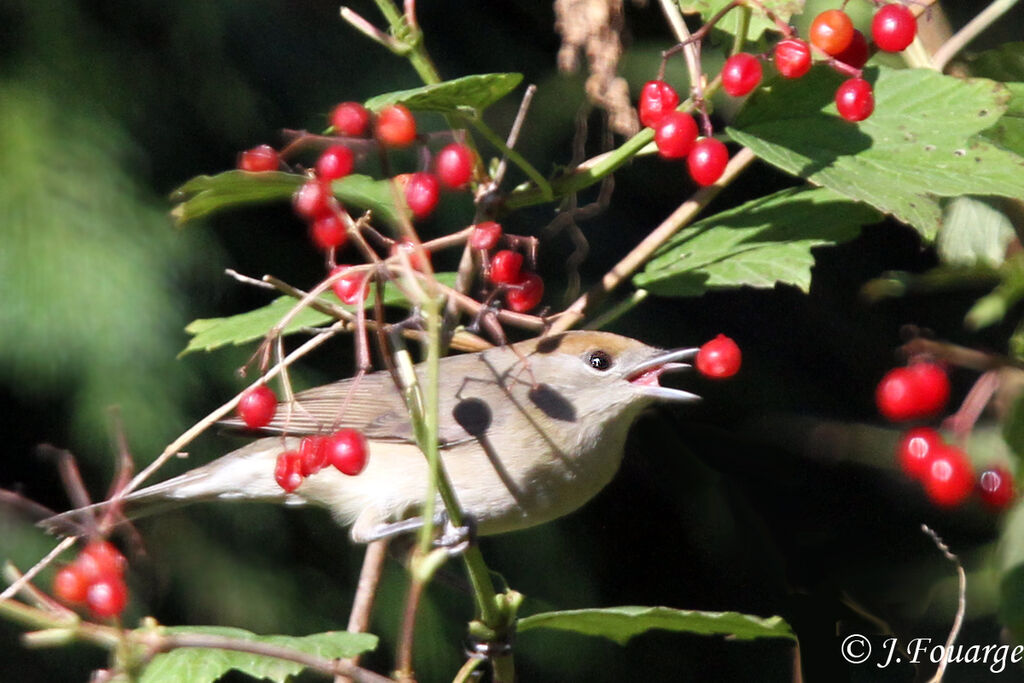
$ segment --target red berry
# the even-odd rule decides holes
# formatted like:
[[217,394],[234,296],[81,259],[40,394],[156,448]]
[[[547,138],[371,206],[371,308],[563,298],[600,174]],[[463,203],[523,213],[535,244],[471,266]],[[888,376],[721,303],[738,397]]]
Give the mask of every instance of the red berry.
[[474,226],[474,230],[470,233],[469,242],[470,247],[474,249],[487,251],[495,247],[502,236],[502,229],[501,225],[493,221],[485,221]]
[[940,366],[927,362],[919,362],[906,367],[892,369],[881,379],[876,391],[876,403],[882,415],[892,421],[902,421],[930,417],[942,410],[949,398],[950,388],[948,377]]
[[89,583],[85,578],[76,563],[61,568],[56,574],[54,578],[53,591],[57,598],[67,603],[83,603],[86,599]]
[[843,10],[831,9],[821,13],[813,20],[809,32],[810,42],[828,55],[835,56],[847,48],[852,40],[854,28],[851,19]]
[[324,449],[325,438],[318,436],[307,436],[301,440],[299,450],[301,466],[300,471],[303,477],[307,477],[317,473],[326,465],[326,459],[327,455]]
[[812,63],[811,52],[809,44],[801,39],[789,38],[780,41],[774,48],[773,58],[776,68],[783,77],[793,79],[802,77],[810,70]]
[[713,339],[701,346],[696,357],[696,369],[705,376],[714,379],[723,379],[735,375],[740,369],[742,358],[741,352],[735,341],[723,334],[719,334]]
[[934,429],[926,427],[912,429],[905,433],[900,442],[897,449],[897,462],[904,473],[914,479],[923,480],[933,457],[937,450],[945,446],[942,436]]
[[723,89],[731,96],[742,96],[748,94],[760,83],[762,76],[762,67],[759,59],[748,53],[738,53],[728,58],[723,67],[721,75]]
[[270,146],[263,144],[240,153],[237,162],[237,167],[242,170],[252,172],[260,172],[273,171],[279,168],[280,159],[276,150]]
[[346,265],[338,265],[330,272],[331,276],[341,272],[349,271],[331,284],[332,289],[336,296],[344,303],[350,305],[355,305],[364,300],[366,295],[366,273],[356,270],[352,270],[352,266]]
[[326,461],[344,474],[354,476],[362,472],[367,463],[368,445],[367,441],[361,432],[353,429],[341,429],[325,439],[324,448],[326,455]]
[[542,299],[544,291],[544,284],[542,279],[538,274],[526,272],[520,274],[520,278],[510,286],[505,295],[507,305],[512,311],[524,313],[536,307]]
[[651,80],[644,85],[638,103],[639,118],[643,125],[653,127],[658,123],[665,114],[674,110],[678,106],[679,97],[676,91],[666,82],[659,80]]
[[127,560],[114,545],[107,541],[92,541],[80,553],[76,561],[80,574],[90,583],[100,577],[110,575],[121,576],[127,568]]
[[465,186],[471,178],[475,162],[475,156],[473,150],[466,145],[456,143],[452,143],[443,148],[438,154],[435,161],[435,170],[438,178],[443,186],[450,189],[459,189]]
[[330,122],[333,134],[342,136],[361,137],[366,133],[370,120],[370,112],[358,102],[344,102],[337,105],[330,114]]
[[93,614],[100,618],[110,618],[120,615],[127,603],[128,597],[128,589],[123,579],[116,575],[108,575],[101,578],[89,585],[86,597],[86,603]]
[[932,502],[939,506],[950,507],[958,505],[968,497],[973,489],[974,479],[972,468],[966,454],[954,447],[948,445],[937,449],[923,478],[924,489]]
[[524,258],[520,253],[509,250],[501,250],[494,255],[491,261],[490,276],[490,280],[495,283],[510,284],[517,283],[520,278],[520,273]]
[[[425,272],[426,266],[421,258],[420,253],[415,247],[413,243],[407,240],[403,240],[393,244],[391,248],[390,255],[393,257],[398,255],[399,251],[405,252],[412,267],[418,271]],[[429,251],[421,250],[426,256],[427,261],[430,262],[431,256]]]
[[835,94],[835,100],[838,112],[842,118],[852,122],[859,122],[869,117],[874,110],[874,101],[871,83],[861,78],[851,78],[840,85]]
[[332,213],[335,204],[331,190],[326,183],[314,179],[306,182],[295,192],[292,199],[295,212],[301,217],[308,220],[314,220],[322,216]]
[[273,418],[277,408],[277,398],[273,391],[265,385],[261,384],[246,391],[242,394],[238,404],[238,414],[249,428],[256,429],[266,426]]
[[684,158],[691,150],[696,140],[698,132],[697,125],[692,116],[682,112],[671,111],[665,114],[660,120],[655,128],[654,138],[660,156],[667,159],[675,159]]
[[723,174],[729,159],[729,154],[725,144],[714,138],[707,137],[697,141],[687,158],[687,163],[691,178],[701,186],[708,186],[714,184]]
[[375,125],[375,135],[382,144],[388,147],[401,148],[409,146],[416,138],[416,124],[414,116],[404,105],[396,104],[385,108],[378,114]]
[[440,192],[438,180],[433,174],[423,172],[408,174],[401,174],[395,178],[397,183],[402,187],[406,203],[415,218],[421,219],[430,215],[438,203]]
[[354,169],[354,156],[351,150],[343,145],[333,145],[323,152],[316,163],[315,169],[318,177],[321,181],[329,182],[347,176]]
[[860,31],[855,29],[853,33],[853,37],[848,47],[838,54],[834,56],[835,59],[851,67],[858,69],[862,68],[867,61],[869,56],[869,50],[867,40]]
[[341,217],[333,213],[318,218],[311,224],[310,231],[311,239],[318,248],[325,251],[332,248],[339,248],[347,242],[347,231],[345,223]]
[[981,499],[989,506],[996,509],[1004,509],[1009,506],[1015,496],[1013,475],[1005,468],[997,466],[983,471],[978,477],[978,487]]
[[291,493],[297,489],[301,484],[303,480],[302,467],[302,455],[297,451],[287,451],[278,455],[274,474],[275,480],[282,489],[287,493]]
[[871,30],[873,39],[880,49],[889,52],[901,52],[913,42],[916,32],[916,20],[910,9],[901,4],[893,3],[884,6],[874,15]]

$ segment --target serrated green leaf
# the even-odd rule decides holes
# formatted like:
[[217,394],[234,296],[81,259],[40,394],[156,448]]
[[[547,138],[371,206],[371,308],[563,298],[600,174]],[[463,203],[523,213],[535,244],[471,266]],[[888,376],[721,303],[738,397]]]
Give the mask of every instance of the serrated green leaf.
[[681,610],[664,607],[623,606],[613,608],[585,609],[543,613],[526,617],[518,620],[517,631],[522,632],[537,628],[547,628],[571,631],[585,635],[605,637],[621,645],[626,644],[632,637],[651,630],[663,630],[704,635],[722,635],[741,640],[764,638],[784,638],[796,640],[788,624],[779,616],[765,618],[733,612],[713,612]]
[[980,264],[999,266],[1005,259],[1006,246],[1015,238],[1015,231],[1009,219],[992,200],[963,196],[952,199],[944,210],[942,224],[936,239],[936,247],[943,262],[954,265],[969,266]]
[[396,92],[382,94],[369,99],[364,103],[366,108],[376,112],[390,105],[402,104],[414,111],[429,111],[445,113],[453,113],[464,107],[472,108],[480,112],[516,88],[524,76],[518,73],[492,73],[471,75],[440,83]]
[[[291,173],[273,172],[254,173],[237,170],[231,170],[212,176],[205,175],[194,177],[172,193],[171,198],[178,203],[171,212],[179,226],[186,222],[218,211],[257,203],[288,200],[299,186],[306,182],[306,176]],[[390,181],[373,179],[365,175],[353,174],[332,183],[332,192],[345,206],[372,211],[374,215],[390,223],[396,222],[397,216],[393,200],[394,196]]]
[[702,220],[681,231],[664,245],[633,280],[634,284],[657,294],[673,296],[696,296],[707,290],[746,286],[767,288],[779,283],[791,284],[805,291],[809,288],[814,257],[811,252],[812,247],[839,243],[855,237],[862,225],[878,222],[881,214],[865,204],[853,202],[827,188],[793,188],[757,199],[730,210]]
[[[682,11],[689,14],[699,13],[705,22],[730,3],[731,0],[686,0],[679,5]],[[804,0],[763,0],[761,4],[767,9],[773,12],[781,21],[788,22],[790,17],[803,11]],[[752,41],[757,40],[767,30],[778,30],[776,24],[761,11],[756,9],[752,11],[746,39]],[[715,28],[734,35],[738,29],[738,20],[741,10],[737,8],[719,22]]]
[[871,205],[915,227],[927,240],[935,237],[942,216],[937,197],[969,195],[1024,197],[1024,159],[976,136],[995,123],[1004,112],[1010,94],[1004,86],[984,79],[965,81],[922,69],[892,70],[884,67],[872,68],[876,103],[873,115],[857,125],[838,118],[832,96],[842,79],[828,68],[818,67],[800,80],[778,80],[753,94],[728,133],[737,141],[750,147],[759,157],[784,170]]
[[[265,306],[243,313],[221,318],[193,320],[185,329],[192,337],[185,349],[180,352],[179,357],[194,351],[210,351],[229,345],[241,345],[264,337],[270,328],[277,324],[297,303],[297,299],[283,295]],[[284,336],[305,328],[321,326],[332,320],[331,316],[308,307],[300,311],[282,332]],[[397,287],[390,282],[385,284],[383,302],[385,306],[408,306],[408,301]],[[355,307],[342,304],[330,293],[320,297],[324,304],[339,306],[353,312]],[[452,287],[456,277],[456,273],[438,273],[434,275],[441,284]],[[372,307],[376,289],[371,287],[365,302],[366,307]]]
[[[301,664],[272,657],[231,650],[208,648],[180,648],[154,657],[140,677],[140,683],[213,683],[230,671],[235,670],[256,678],[283,683],[304,669]],[[364,633],[328,632],[299,637],[278,635],[260,636],[239,628],[190,626],[186,627],[161,627],[160,632],[171,634],[192,634],[213,635],[280,646],[329,659],[347,658],[376,649],[378,637]]]

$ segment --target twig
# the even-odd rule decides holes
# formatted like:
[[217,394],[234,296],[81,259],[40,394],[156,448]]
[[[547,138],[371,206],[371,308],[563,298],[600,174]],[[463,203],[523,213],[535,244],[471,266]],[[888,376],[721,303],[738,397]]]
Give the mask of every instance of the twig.
[[927,683],[940,683],[948,665],[953,646],[961,630],[966,608],[966,577],[965,572],[957,556],[953,554],[937,533],[927,525],[922,524],[921,528],[932,540],[948,561],[954,564],[958,578],[958,606],[951,630],[945,644],[943,657],[934,676]]
[[[529,108],[537,89],[536,84],[530,84],[525,91],[518,110],[505,143],[506,148],[513,149],[516,145]],[[493,178],[493,186],[496,187],[501,184],[507,169],[508,155],[503,155],[500,161]]]
[[370,22],[353,10],[344,6],[340,8],[340,16],[354,28],[365,35],[369,38],[396,54],[402,55],[408,50],[407,46],[389,35],[378,29]]
[[55,560],[58,556],[75,543],[76,537],[72,536],[63,539],[44,557],[5,589],[0,595],[0,601],[11,599],[43,569]]
[[970,42],[1016,4],[1019,0],[996,0],[977,15],[947,41],[932,55],[931,62],[933,68],[939,71],[943,71],[948,62]]
[[673,235],[686,225],[730,182],[755,159],[754,152],[744,147],[731,159],[719,181],[713,185],[700,189],[682,204],[638,245],[607,273],[602,280],[575,301],[551,326],[551,333],[566,331],[581,321],[606,294],[614,289],[638,269]]

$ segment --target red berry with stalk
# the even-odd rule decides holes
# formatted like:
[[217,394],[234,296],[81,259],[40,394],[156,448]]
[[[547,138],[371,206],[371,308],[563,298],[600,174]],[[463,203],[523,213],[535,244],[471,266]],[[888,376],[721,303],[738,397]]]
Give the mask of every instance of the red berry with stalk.
[[692,116],[686,113],[673,111],[665,114],[658,123],[655,129],[654,139],[660,156],[667,159],[682,159],[689,153],[696,141],[698,133],[697,125]]
[[83,575],[75,562],[60,569],[56,574],[54,578],[53,591],[56,597],[62,601],[74,604],[79,604],[85,602],[90,583]]
[[897,448],[897,462],[902,471],[908,476],[922,481],[936,452],[945,445],[943,438],[936,430],[928,427],[922,427],[909,430],[903,435]]
[[437,179],[434,175],[424,172],[396,175],[396,180],[402,188],[406,203],[415,218],[420,219],[425,218],[431,214],[439,201],[440,193],[440,187]]
[[840,85],[835,94],[835,101],[838,112],[843,119],[852,122],[858,122],[867,119],[874,110],[874,98],[871,84],[866,80],[859,78],[851,78]]
[[438,154],[435,160],[435,172],[442,185],[449,189],[460,189],[466,186],[472,177],[475,161],[475,155],[472,149],[466,145],[458,143],[452,143],[443,148]]
[[830,56],[834,56],[844,51],[849,45],[853,37],[854,26],[851,19],[844,11],[837,9],[831,9],[820,13],[812,22],[809,32],[809,39],[812,44]]
[[833,56],[836,60],[856,69],[862,68],[866,63],[869,57],[869,49],[867,41],[863,33],[855,29],[850,43],[847,48],[838,54]]
[[317,160],[315,168],[318,178],[323,181],[328,182],[347,176],[354,169],[354,156],[351,150],[343,145],[334,145],[327,148]]
[[93,615],[100,618],[112,618],[121,614],[126,606],[128,598],[128,589],[123,579],[118,575],[107,575],[97,580],[89,585],[86,596],[86,603]]
[[297,489],[301,484],[303,480],[302,467],[302,455],[297,451],[287,451],[278,455],[274,473],[275,480],[282,489],[287,493],[291,493]]
[[310,226],[310,236],[315,245],[320,249],[325,251],[329,249],[342,247],[347,242],[347,229],[344,221],[339,215],[332,213],[316,219]]
[[237,166],[240,170],[252,172],[261,172],[274,171],[279,168],[280,160],[278,152],[270,146],[263,144],[240,153],[237,162]]
[[722,176],[729,160],[729,154],[725,144],[714,138],[709,137],[698,140],[687,157],[687,164],[691,178],[701,186],[708,186],[713,184]]
[[370,112],[358,102],[342,102],[333,109],[329,118],[332,131],[335,135],[354,137],[361,137],[365,135],[368,129],[371,117]]
[[292,200],[295,213],[304,219],[312,221],[322,216],[329,215],[333,210],[336,203],[328,184],[317,179],[311,179],[304,183],[294,194]]
[[665,82],[660,80],[651,80],[644,85],[638,103],[638,112],[641,123],[645,126],[655,127],[665,114],[674,110],[679,105],[679,97],[675,89]]
[[324,448],[325,441],[325,437],[315,436],[308,436],[301,439],[299,450],[301,466],[300,471],[303,477],[307,477],[317,473],[326,465],[327,454]]
[[998,466],[984,470],[978,477],[978,488],[981,499],[985,504],[994,509],[999,510],[1007,508],[1015,499],[1014,480],[1012,474],[1004,467]]
[[738,53],[728,58],[723,66],[721,76],[723,89],[730,95],[736,97],[745,95],[752,91],[760,83],[763,71],[760,60],[749,53]]
[[718,334],[715,338],[702,345],[698,351],[695,362],[697,370],[706,377],[714,379],[723,379],[733,376],[739,371],[742,361],[742,355],[740,349],[733,339],[723,334]]
[[344,474],[351,476],[356,476],[364,470],[368,461],[368,443],[364,435],[356,429],[342,429],[327,437],[324,442],[325,461]]
[[341,302],[350,305],[355,305],[364,300],[366,295],[366,273],[355,269],[349,265],[337,265],[329,274],[333,276],[339,273],[345,273],[332,283],[332,290]]
[[486,221],[475,225],[473,230],[470,234],[469,241],[470,248],[487,251],[496,247],[502,236],[502,229],[501,225],[493,221]]
[[501,250],[496,253],[491,260],[489,277],[491,281],[497,284],[513,284],[518,282],[520,278],[520,273],[524,258],[520,253],[509,250]]
[[773,52],[773,60],[776,68],[783,77],[793,79],[802,77],[809,71],[812,65],[811,49],[807,42],[796,38],[788,38],[777,43]]
[[936,450],[922,480],[927,495],[933,503],[942,507],[952,507],[958,505],[967,499],[974,487],[974,477],[971,465],[966,455],[959,449],[946,445]]
[[277,409],[277,399],[272,389],[262,384],[245,391],[240,398],[237,410],[239,416],[249,428],[256,429],[263,427],[270,423]]
[[415,141],[417,134],[415,118],[405,105],[397,104],[385,108],[378,114],[375,124],[375,136],[385,147],[400,148],[407,147]]
[[518,281],[511,285],[505,295],[507,305],[510,310],[517,312],[524,313],[536,307],[542,301],[544,290],[544,284],[542,278],[535,273],[522,272]]
[[876,390],[876,403],[882,415],[892,421],[902,421],[932,417],[944,408],[950,396],[950,385],[948,377],[944,369],[936,364],[929,362],[917,362],[908,366],[891,370],[880,381]]
[[884,6],[876,12],[873,18],[871,30],[873,39],[879,49],[889,52],[900,52],[909,46],[914,40],[916,33],[916,20],[911,10],[905,6],[897,3],[893,3]]

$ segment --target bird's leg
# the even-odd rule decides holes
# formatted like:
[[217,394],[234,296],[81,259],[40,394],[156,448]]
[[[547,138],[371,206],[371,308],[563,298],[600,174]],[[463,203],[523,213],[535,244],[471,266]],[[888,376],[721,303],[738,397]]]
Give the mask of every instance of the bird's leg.
[[[454,526],[443,509],[434,516],[434,526],[441,529],[441,534],[434,542],[434,546],[447,549],[451,555],[460,554],[476,542],[477,538],[476,524],[472,517],[464,515],[463,526]],[[416,531],[422,528],[424,524],[423,517],[417,516],[396,522],[380,524],[372,528],[365,534],[361,534],[358,540],[367,543],[391,538]]]

